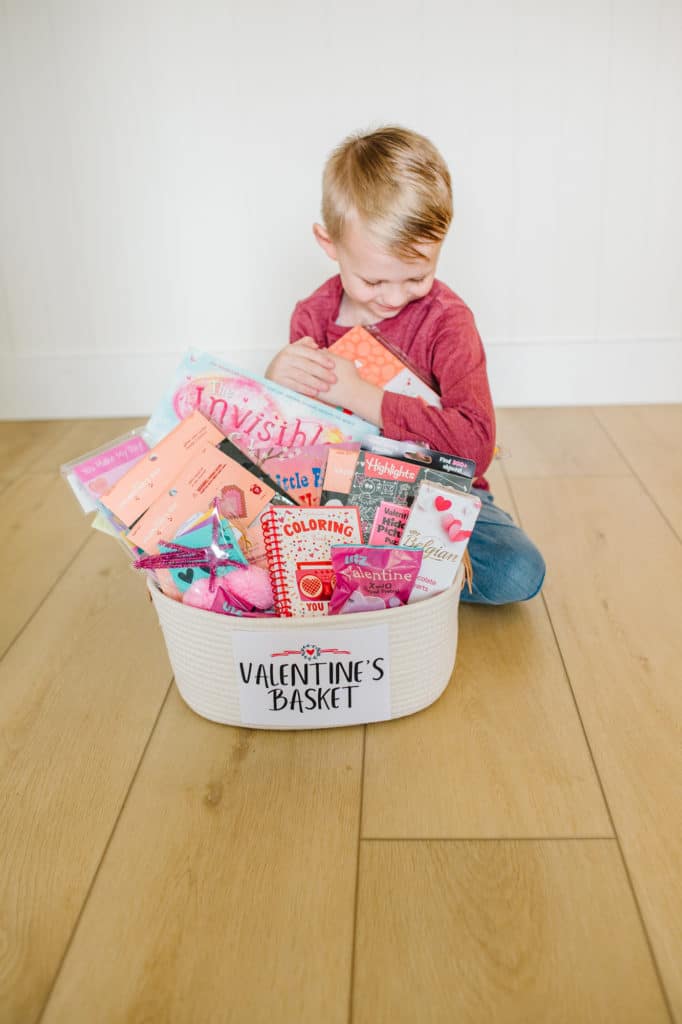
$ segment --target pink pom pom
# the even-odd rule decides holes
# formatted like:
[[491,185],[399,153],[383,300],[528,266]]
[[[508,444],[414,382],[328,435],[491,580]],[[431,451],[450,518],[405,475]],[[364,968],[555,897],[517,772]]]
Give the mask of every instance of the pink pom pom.
[[268,610],[273,606],[274,601],[268,571],[260,567],[254,565],[241,568],[236,568],[220,579],[220,586],[225,590],[228,598],[232,595],[238,608],[241,603],[249,609]]
[[211,579],[208,577],[195,580],[184,593],[182,599],[183,603],[206,610],[211,610],[216,597],[215,588],[212,592],[210,589]]

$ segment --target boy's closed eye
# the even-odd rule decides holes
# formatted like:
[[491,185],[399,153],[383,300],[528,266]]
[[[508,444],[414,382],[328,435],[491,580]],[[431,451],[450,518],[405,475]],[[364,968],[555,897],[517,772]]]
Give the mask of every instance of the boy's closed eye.
[[[387,282],[381,281],[372,281],[362,278],[361,279],[364,284],[370,287],[374,287]],[[416,277],[408,279],[408,283],[421,283],[425,280],[425,276],[420,277]]]

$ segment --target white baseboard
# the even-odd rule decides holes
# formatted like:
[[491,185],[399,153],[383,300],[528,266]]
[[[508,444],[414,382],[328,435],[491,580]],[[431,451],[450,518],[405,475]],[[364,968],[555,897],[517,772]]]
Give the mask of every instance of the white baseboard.
[[[486,346],[491,384],[495,404],[501,407],[682,402],[682,338],[672,339],[613,339],[605,341],[564,340],[490,342]],[[41,419],[140,416],[148,416],[170,383],[182,353],[174,352],[161,354],[22,356],[0,355],[0,419]],[[251,348],[230,353],[228,359],[234,364],[257,373],[263,369],[273,352]]]

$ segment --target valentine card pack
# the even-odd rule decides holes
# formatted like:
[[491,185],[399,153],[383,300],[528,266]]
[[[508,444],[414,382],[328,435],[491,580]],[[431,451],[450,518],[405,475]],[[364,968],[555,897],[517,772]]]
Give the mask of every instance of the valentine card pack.
[[421,398],[430,406],[441,407],[440,397],[435,390],[428,385],[408,362],[407,357],[393,346],[375,330],[371,332],[363,326],[355,326],[329,347],[329,352],[353,362],[361,378],[385,390],[411,397]]
[[215,451],[215,447],[223,438],[223,434],[199,412],[195,412],[178,425],[173,430],[133,465],[100,499],[101,503],[116,516],[128,528],[145,513],[156,499],[164,493],[189,459],[210,449]]
[[334,586],[334,574],[331,562],[331,547],[335,544],[360,543],[362,539],[358,510],[352,507],[306,508],[272,507],[261,516],[268,564],[277,614],[285,617],[328,614],[328,605]]
[[241,530],[245,530],[273,497],[273,489],[218,449],[211,446],[198,452],[185,464],[180,472],[147,511],[135,524],[128,536],[129,540],[149,554],[158,553],[160,543],[169,540],[190,517],[206,510],[214,499],[218,499],[218,507],[221,515],[234,523]]
[[151,438],[157,441],[197,408],[240,447],[249,444],[288,447],[359,439],[378,432],[378,428],[356,416],[308,398],[254,375],[247,374],[228,363],[195,350],[190,350],[178,369],[172,386],[151,417],[146,428]]
[[107,444],[61,466],[61,472],[85,512],[97,511],[100,498],[148,452],[150,447],[142,429],[138,428],[119,437]]
[[420,548],[424,551],[422,567],[410,598],[411,603],[440,592],[452,585],[464,554],[481,506],[481,501],[477,496],[461,493],[452,488],[427,480],[422,480],[411,508],[401,539],[401,545]]

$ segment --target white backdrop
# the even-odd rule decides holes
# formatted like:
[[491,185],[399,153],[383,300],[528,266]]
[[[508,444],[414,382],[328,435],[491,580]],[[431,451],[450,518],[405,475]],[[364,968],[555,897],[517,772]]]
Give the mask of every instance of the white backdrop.
[[477,0],[351,0],[343,5],[317,0],[134,0],[7,0],[0,8],[0,418],[147,414],[188,344],[222,353],[246,368],[259,369],[287,338],[290,309],[335,269],[314,244],[309,225],[318,217],[320,170],[328,152],[348,132],[393,121],[420,130],[435,141],[452,167],[456,214],[438,274],[472,306],[487,349],[494,397],[499,406],[682,400],[682,4],[677,0]]

